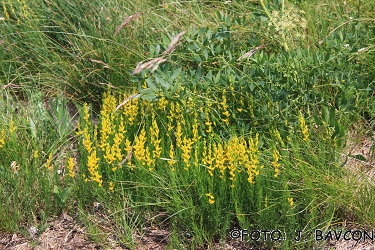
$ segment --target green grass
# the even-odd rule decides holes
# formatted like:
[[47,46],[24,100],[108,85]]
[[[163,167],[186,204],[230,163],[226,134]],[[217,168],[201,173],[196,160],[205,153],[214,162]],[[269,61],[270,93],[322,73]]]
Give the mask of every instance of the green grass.
[[[374,125],[374,43],[375,33],[374,4],[368,1],[265,1],[263,6],[256,1],[101,1],[81,2],[77,1],[49,3],[42,1],[25,2],[12,0],[1,2],[0,26],[3,31],[0,40],[0,81],[2,86],[0,104],[0,197],[5,201],[0,212],[0,232],[26,232],[31,225],[43,229],[49,219],[66,211],[87,227],[91,239],[106,247],[106,235],[113,234],[121,245],[136,249],[135,234],[142,234],[145,227],[156,226],[170,230],[169,248],[197,248],[228,240],[231,230],[238,228],[252,230],[279,230],[286,233],[286,241],[251,241],[247,244],[260,248],[299,249],[318,247],[312,236],[305,242],[294,242],[295,230],[302,230],[310,237],[316,229],[327,230],[339,227],[345,222],[367,229],[374,227],[375,212],[371,205],[375,195],[371,182],[349,171],[341,155],[345,152],[348,131],[354,126],[363,131]],[[168,59],[153,70],[147,68],[139,74],[131,74],[136,66],[158,57]],[[163,55],[175,36],[183,31],[187,31],[179,40],[174,51]],[[115,31],[127,17],[138,13],[139,17],[132,19],[115,36]],[[78,125],[69,115],[72,106],[76,106],[80,114]],[[265,46],[248,58],[238,60],[242,55],[261,45]],[[71,157],[74,164],[73,172],[67,165]]]

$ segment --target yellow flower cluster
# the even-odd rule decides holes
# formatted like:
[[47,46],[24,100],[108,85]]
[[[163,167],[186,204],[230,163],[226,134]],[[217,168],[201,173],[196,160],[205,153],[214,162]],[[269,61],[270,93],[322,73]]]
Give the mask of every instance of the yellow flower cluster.
[[206,141],[208,140],[204,140],[202,156],[202,163],[207,167],[209,175],[212,177],[214,176],[213,172],[215,168],[215,167],[213,164],[214,156],[213,158],[212,153],[211,144]]
[[270,132],[273,137],[276,143],[277,142],[281,144],[281,146],[283,146],[284,148],[285,144],[282,138],[281,137],[279,130],[276,128],[270,131]]
[[12,133],[16,130],[16,125],[15,127],[14,122],[12,119],[9,124],[9,132]]
[[146,163],[146,151],[145,147],[146,139],[146,132],[144,128],[143,127],[139,134],[135,139],[133,148],[134,152],[134,155],[137,160],[141,165],[145,165]]
[[259,136],[257,133],[255,139],[253,139],[250,135],[249,140],[249,161],[247,166],[246,167],[248,175],[248,182],[253,184],[255,183],[254,178],[254,176],[258,176],[259,174],[260,169],[261,169],[264,167],[259,165],[259,155],[258,157],[259,152],[258,148],[259,140]]
[[207,108],[205,109],[206,123],[205,121],[206,128],[206,132],[209,134],[211,134],[213,130],[213,126],[212,128],[213,123],[210,120],[209,113],[210,115],[209,110],[209,108]]
[[[101,157],[115,171],[127,161],[128,166],[133,170],[135,165],[147,167],[149,171],[153,171],[161,159],[166,160],[172,171],[176,171],[177,162],[187,170],[194,164],[197,168],[200,163],[206,167],[208,174],[212,177],[216,174],[225,181],[227,174],[231,182],[231,187],[235,188],[236,176],[243,171],[248,175],[248,182],[254,184],[257,176],[262,168],[259,157],[259,134],[253,139],[251,135],[247,141],[244,137],[234,136],[226,142],[217,139],[212,132],[214,123],[210,116],[210,104],[199,109],[201,113],[197,112],[194,104],[185,103],[187,108],[183,109],[180,103],[176,102],[168,103],[163,97],[157,102],[146,104],[149,110],[138,111],[138,104],[143,104],[143,100],[130,99],[121,107],[124,111],[116,111],[116,99],[108,93],[104,95],[99,127],[100,137],[98,143],[97,136],[98,130],[95,126],[93,135],[89,133],[91,123],[88,105],[84,105],[84,125],[79,133],[83,138],[83,145],[88,154],[87,165],[89,174],[88,178],[96,182],[101,186],[103,181],[99,169],[99,162]],[[164,141],[159,127],[162,121],[156,118],[160,111],[168,117],[165,126],[168,140]],[[144,119],[141,125],[134,126],[138,112],[143,113]],[[279,155],[274,151],[274,160],[272,164],[275,169],[275,173],[278,173],[278,165]],[[223,99],[220,104],[223,112],[229,110],[226,104],[226,94],[223,92]],[[130,131],[138,131],[132,143],[127,137],[132,137],[127,130],[128,126]],[[68,165],[73,171],[74,164],[69,160]],[[208,134],[203,140],[200,131]],[[108,188],[111,192],[114,185],[110,184]],[[209,195],[212,204],[215,199]],[[169,158],[161,158],[164,153]],[[99,143],[98,149],[93,147]],[[227,119],[228,116],[222,113]],[[189,116],[189,120],[184,119]]]
[[299,120],[300,128],[303,136],[303,140],[306,141],[308,139],[309,135],[309,130],[307,125],[306,124],[304,117],[303,118],[302,113],[300,113]]
[[[95,148],[94,150],[93,143],[97,137],[97,128],[94,128],[94,132],[93,139],[92,141],[91,136],[89,132],[91,122],[90,119],[89,109],[87,104],[85,103],[83,107],[84,113],[84,122],[85,124],[83,130],[80,130],[80,125],[78,125],[79,130],[76,135],[83,135],[83,145],[89,155],[88,154],[87,161],[87,165],[90,176],[90,179],[97,182],[100,187],[102,185],[102,181],[101,176],[99,173],[99,165],[98,163],[100,159],[96,156],[97,152]],[[85,180],[86,181],[87,181],[86,177],[83,173]]]
[[190,157],[191,157],[190,153],[192,149],[193,142],[192,139],[189,139],[185,137],[184,138],[182,142],[181,148],[182,152],[182,158],[185,164],[186,165],[184,169],[187,170],[190,166]]
[[96,157],[96,150],[93,150],[91,154],[88,157],[88,161],[87,165],[91,180],[97,182],[99,187],[103,186],[102,185],[102,176],[98,173],[99,165],[98,163],[100,159]]
[[168,103],[168,100],[164,97],[163,97],[159,99],[158,102],[157,108],[160,110],[165,111]]
[[[123,112],[125,116],[127,122],[130,126],[133,125],[138,114],[138,99],[132,98],[123,106]],[[127,96],[125,93],[124,96],[125,101],[133,95]]]
[[[32,15],[33,17],[33,12],[31,8],[27,5],[26,0],[18,0],[16,1],[7,1],[7,3],[4,1],[2,1],[3,9],[4,14],[6,19],[10,19],[10,15],[7,7],[5,6],[8,5],[10,10],[10,11],[12,15],[18,17],[17,22],[19,25],[21,21],[20,18],[25,19],[30,19]],[[16,5],[17,11],[15,9],[14,5]]]
[[114,118],[113,115],[114,110],[115,112],[116,106],[116,100],[114,96],[109,94],[110,93],[105,93],[104,95],[102,108],[100,112],[101,118],[100,142],[99,147],[103,150],[105,150],[108,145],[108,140],[110,136],[113,132],[113,126],[112,122]]
[[214,197],[211,193],[207,193],[206,196],[208,196],[209,200],[208,201],[210,205],[214,204],[215,202],[215,198]]
[[236,175],[246,169],[248,176],[248,183],[255,184],[254,177],[260,174],[260,170],[264,166],[260,166],[258,144],[258,133],[254,139],[250,137],[248,143],[246,142],[244,138],[233,137],[226,143],[210,143],[205,140],[203,143],[202,162],[207,168],[208,172],[211,177],[214,176],[214,170],[218,169],[220,173],[220,178],[225,180],[226,170],[227,168],[229,171],[229,178],[231,181],[231,187],[234,188],[235,186]]
[[235,187],[234,182],[235,182],[237,166],[236,165],[236,155],[234,154],[232,154],[232,152],[236,152],[238,143],[238,139],[237,137],[233,137],[228,143],[226,149],[226,158],[228,162],[228,165],[227,165],[229,172],[230,177],[229,178],[232,182],[231,187],[233,188]]
[[9,13],[5,4],[3,2],[3,11],[6,19],[10,19],[10,17]]
[[161,154],[161,145],[160,147],[161,140],[159,137],[159,128],[157,122],[156,123],[155,113],[153,113],[152,116],[152,124],[150,132],[151,132],[151,141],[153,145],[154,149],[153,150],[153,158],[155,159],[159,159]]
[[273,154],[273,159],[272,163],[271,163],[274,168],[275,173],[274,176],[275,177],[277,177],[279,174],[279,168],[280,164],[278,163],[280,156],[280,154],[277,149],[274,149]]
[[53,169],[53,165],[51,165],[51,163],[53,155],[54,154],[50,153],[48,158],[45,164],[45,166],[48,170],[52,170]]
[[91,136],[89,132],[90,126],[89,127],[90,121],[90,117],[88,105],[85,103],[83,107],[84,115],[84,121],[85,125],[83,130],[80,129],[80,124],[78,124],[78,128],[79,130],[77,133],[77,135],[83,135],[83,143],[84,147],[88,153],[91,153],[92,149],[92,143]]
[[288,199],[289,204],[292,208],[294,206],[294,202],[292,197],[291,197],[289,198]]
[[177,120],[176,133],[175,131],[176,143],[177,147],[181,148],[182,146],[182,134],[183,136],[181,122]]
[[170,143],[170,148],[169,155],[170,159],[169,159],[168,163],[171,167],[171,170],[174,171],[175,171],[174,165],[176,161],[174,160],[175,156],[174,148],[172,143]]
[[223,179],[225,178],[225,172],[226,168],[225,163],[226,159],[225,156],[225,152],[223,146],[220,144],[218,143],[214,145],[214,155],[216,156],[215,161],[215,168],[220,170],[220,178]]
[[[201,137],[199,134],[199,129],[198,114],[196,111],[195,113],[192,126],[192,130],[193,136],[192,141],[193,145],[196,145],[201,138]],[[198,167],[199,164],[197,163],[199,162],[198,155],[198,149],[196,146],[194,149],[194,163],[195,167]]]
[[175,110],[175,106],[173,102],[170,105],[169,115],[167,116],[168,122],[168,132],[173,131],[174,129],[174,125],[173,127],[174,121],[178,121],[177,118]]
[[0,132],[0,148],[4,147],[5,143],[5,132],[3,128]]
[[114,190],[114,184],[115,183],[111,182],[109,184],[109,189],[113,194]]
[[228,110],[226,95],[226,91],[224,88],[222,95],[222,102],[221,100],[220,104],[222,111],[223,116],[224,114],[224,118],[221,120],[227,125],[229,125],[229,120],[230,114]]
[[[120,146],[122,142],[125,138],[125,133],[126,133],[123,119],[121,116],[119,127],[115,130],[114,135],[115,133],[112,146],[111,144],[110,146],[108,142],[104,145],[106,145],[105,149],[105,153],[104,157],[107,163],[110,164],[117,160],[119,162],[123,159],[124,155],[123,156],[121,148]],[[116,169],[116,167],[113,167],[114,172]]]
[[71,156],[69,159],[68,157],[67,163],[68,175],[72,178],[74,178],[75,173],[74,170],[74,160]]

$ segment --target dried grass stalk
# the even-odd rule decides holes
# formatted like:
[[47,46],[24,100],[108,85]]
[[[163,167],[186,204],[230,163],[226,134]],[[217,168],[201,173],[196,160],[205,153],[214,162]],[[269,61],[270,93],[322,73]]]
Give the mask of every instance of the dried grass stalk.
[[182,36],[186,33],[186,31],[182,31],[175,37],[172,40],[165,51],[164,51],[160,57],[156,58],[144,63],[138,63],[137,67],[136,68],[132,73],[132,75],[137,74],[144,70],[144,69],[148,69],[152,68],[151,72],[155,71],[161,63],[162,63],[168,60],[164,58],[167,54],[168,54],[174,51],[178,42]]
[[255,54],[255,53],[261,49],[266,47],[267,46],[263,44],[261,45],[256,47],[248,52],[244,54],[236,60],[239,61],[243,59],[248,58]]
[[132,20],[137,18],[140,17],[141,13],[140,11],[139,13],[132,15],[126,18],[121,25],[119,25],[116,29],[115,33],[114,34],[115,37],[123,27]]
[[179,40],[186,32],[187,31],[183,31],[181,32],[175,37],[174,37],[170,43],[167,48],[162,54],[162,56],[163,56],[173,51],[176,47],[176,45]]
[[91,58],[89,58],[89,62],[90,61],[94,63],[102,64],[103,66],[103,68],[107,68],[110,69],[110,66],[102,61],[93,59]]
[[120,164],[119,162],[119,166],[122,166],[126,161],[131,162],[133,151],[133,147],[132,145],[128,153],[127,154],[127,155],[121,162]]
[[116,107],[115,112],[123,106],[129,101],[132,99],[139,98],[140,96],[140,94],[134,94],[128,97],[120,104]]
[[8,88],[18,89],[23,88],[21,86],[11,83],[5,85],[1,88],[5,89]]
[[152,68],[152,71],[155,71],[159,65],[163,62],[167,61],[168,60],[162,57],[158,57],[158,58],[153,59],[145,63],[138,64],[136,68],[132,73],[132,75],[140,73],[142,70],[147,69],[148,69]]

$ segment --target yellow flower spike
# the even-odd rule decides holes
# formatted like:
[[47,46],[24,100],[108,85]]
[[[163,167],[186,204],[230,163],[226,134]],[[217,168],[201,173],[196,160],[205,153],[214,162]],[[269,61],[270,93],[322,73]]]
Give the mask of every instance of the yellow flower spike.
[[202,137],[200,136],[199,135],[199,129],[198,114],[196,111],[195,113],[192,127],[193,139],[192,138],[193,143],[199,142],[197,141]]
[[84,173],[82,175],[83,179],[84,177],[84,182],[87,183],[88,181],[88,179]]
[[85,148],[88,153],[91,153],[92,149],[92,144],[91,137],[88,131],[88,127],[87,127],[82,131],[83,133],[83,144]]
[[39,156],[39,151],[37,150],[35,150],[33,156],[36,160]]
[[103,115],[111,115],[116,109],[117,105],[117,101],[115,97],[108,92],[106,92],[105,94],[104,92],[103,103],[102,108],[100,113]]
[[203,144],[202,157],[202,163],[203,165],[207,165],[207,142],[204,138]]
[[233,137],[228,143],[226,147],[226,158],[228,162],[228,166],[227,167],[229,171],[229,175],[230,175],[229,179],[232,181],[231,188],[233,188],[235,187],[234,183],[236,178],[236,171],[237,169],[235,164],[236,161],[235,156],[237,140],[237,137]]
[[213,165],[214,157],[212,154],[212,145],[210,142],[207,147],[208,150],[206,162],[208,171],[210,176],[213,177],[213,171],[215,170],[215,166]]
[[248,175],[248,182],[252,184],[255,184],[254,177],[259,175],[260,173],[260,169],[264,168],[263,167],[263,166],[258,164],[260,163],[258,154],[259,154],[258,146],[259,142],[259,134],[256,134],[256,137],[253,139],[250,135],[248,145],[249,143],[248,156],[249,158],[246,164],[246,168]]
[[277,149],[274,149],[273,154],[273,159],[272,163],[271,163],[274,168],[275,172],[274,177],[277,177],[279,174],[279,168],[280,164],[278,163],[280,156],[280,154]]
[[110,190],[113,194],[114,192],[114,184],[115,183],[111,182],[109,184],[109,192]]
[[184,137],[183,142],[181,146],[182,154],[182,158],[184,162],[186,165],[185,170],[189,170],[188,169],[190,166],[190,157],[191,157],[190,153],[192,149],[192,147],[193,141],[190,139],[186,139],[188,138]]
[[182,142],[182,133],[183,135],[182,130],[181,124],[178,120],[177,123],[177,125],[175,135],[176,139],[176,143],[177,147],[181,148]]
[[277,141],[280,142],[283,147],[285,147],[284,141],[282,139],[279,131],[276,127],[275,129],[270,131],[274,136]]
[[3,11],[5,15],[6,20],[7,19],[10,19],[10,16],[8,12],[5,4],[3,4]]
[[0,148],[2,148],[5,144],[5,132],[3,128],[0,132]]
[[145,147],[146,139],[146,133],[144,127],[140,132],[140,133],[135,139],[133,149],[134,155],[137,160],[142,164],[144,164],[146,161],[146,151],[144,145]]
[[207,193],[206,196],[208,196],[209,200],[208,201],[210,205],[211,205],[215,203],[215,200],[213,199],[215,199],[213,195],[211,193]]
[[152,159],[151,154],[149,148],[146,148],[145,151],[145,158],[146,166],[148,166],[150,171],[154,170],[153,169],[154,163],[155,162],[153,158]]
[[110,134],[111,136],[112,130],[112,124],[111,119],[110,117],[106,115],[102,115],[101,120],[100,140],[100,142],[99,147],[103,150],[105,150],[106,147],[109,146],[108,141]]
[[16,125],[15,127],[14,122],[12,119],[9,124],[9,132],[12,133],[16,130]]
[[301,111],[300,113],[299,120],[301,131],[303,136],[303,140],[306,141],[308,139],[309,135],[309,130],[307,125],[306,124],[304,117],[303,118]]
[[[131,126],[132,125],[133,125],[137,115],[138,115],[138,99],[134,98],[131,98],[123,107],[123,112],[126,118],[126,123]],[[134,92],[132,95],[128,96],[125,93],[123,97],[125,101],[132,96],[134,96]]]
[[[109,144],[108,141],[109,141],[109,137],[114,133],[115,127],[114,129],[113,118],[114,120],[113,114],[116,108],[116,106],[117,102],[115,97],[108,92],[107,91],[104,95],[103,100],[103,104],[100,112],[101,118],[101,125],[100,142],[99,147],[103,150],[105,150]],[[106,153],[109,154],[109,152]]]
[[198,147],[194,147],[194,166],[197,167],[199,166],[199,159],[198,155],[199,155]]
[[173,145],[171,142],[169,154],[170,160],[169,159],[168,163],[171,167],[172,169],[172,171],[174,171],[174,167],[173,167],[175,163],[174,156],[175,158],[175,154]]
[[291,197],[289,198],[288,199],[289,204],[292,208],[294,206],[294,202],[292,197]]
[[125,132],[126,134],[125,127],[123,117],[121,117],[120,123],[116,134],[114,138],[114,143],[112,147],[112,150],[116,157],[118,161],[120,161],[122,160],[124,156],[122,153],[120,146],[122,142],[125,138]]
[[159,99],[158,104],[158,109],[161,110],[165,111],[166,107],[167,107],[168,101],[165,97],[163,97]]
[[67,163],[68,175],[72,178],[74,178],[75,174],[74,169],[74,160],[71,156],[69,159],[68,157]]
[[53,169],[53,165],[51,165],[51,163],[53,155],[54,154],[50,153],[48,158],[45,164],[45,166],[48,170],[52,170]]
[[84,103],[83,110],[84,108],[84,115],[85,113],[84,120],[87,125],[90,121],[89,118],[90,120],[89,108],[87,103]]
[[93,150],[91,154],[88,157],[88,161],[87,165],[89,173],[90,173],[90,179],[97,182],[100,187],[102,184],[101,176],[98,174],[99,166],[98,162],[100,159],[96,157],[96,150]]
[[152,125],[150,130],[151,134],[151,143],[152,143],[154,148],[153,153],[153,159],[155,160],[160,158],[162,148],[160,147],[161,139],[159,139],[159,130],[158,125],[155,118],[155,114],[153,112],[152,117]]
[[121,117],[120,123],[113,140],[114,141],[112,146],[111,146],[107,143],[106,142],[105,153],[104,158],[108,164],[111,164],[117,160],[119,162],[123,159],[124,155],[123,156],[121,148],[120,146],[125,137],[125,128],[123,118]]
[[225,178],[225,172],[226,168],[225,164],[226,160],[225,153],[224,149],[222,145],[218,143],[218,144],[215,145],[214,150],[214,155],[216,156],[215,161],[215,168],[219,169],[220,173],[220,178],[223,179]]

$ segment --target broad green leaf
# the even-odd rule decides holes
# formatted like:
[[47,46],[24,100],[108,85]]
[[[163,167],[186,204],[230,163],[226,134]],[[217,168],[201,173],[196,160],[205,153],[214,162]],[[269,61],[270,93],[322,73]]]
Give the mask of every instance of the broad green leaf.
[[163,34],[162,33],[163,44],[165,47],[166,49],[167,47],[170,43],[171,40],[170,39],[167,35]]
[[66,188],[61,192],[60,196],[63,203],[65,203],[67,201],[68,197],[70,194],[73,188],[72,187],[68,187]]
[[367,161],[367,160],[363,155],[357,154],[355,155],[350,155],[350,157],[352,157],[361,161]]
[[182,70],[182,68],[180,67],[176,69],[173,73],[173,74],[170,78],[170,82],[173,82],[180,74]]
[[31,133],[32,137],[35,138],[37,137],[37,133],[35,124],[32,119],[33,118],[29,117],[29,121]]

